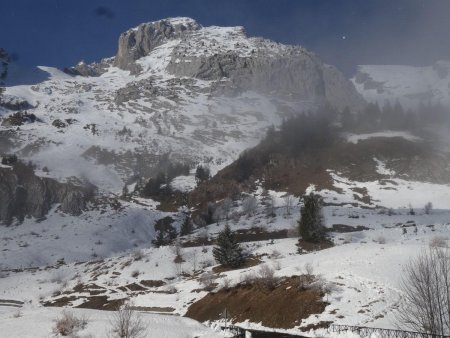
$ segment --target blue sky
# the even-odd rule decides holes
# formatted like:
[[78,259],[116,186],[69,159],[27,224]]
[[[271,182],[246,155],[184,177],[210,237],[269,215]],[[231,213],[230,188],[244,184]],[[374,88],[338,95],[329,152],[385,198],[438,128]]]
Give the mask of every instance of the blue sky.
[[173,16],[191,16],[203,25],[240,25],[245,27],[249,35],[267,37],[283,43],[300,44],[315,52],[325,61],[336,65],[349,75],[357,64],[429,64],[439,59],[450,59],[450,1],[444,0],[220,0],[185,0],[181,1],[123,0],[3,0],[0,15],[0,45],[13,54],[17,63],[28,65],[46,65],[62,67],[74,64],[83,59],[90,62],[115,54],[120,33],[140,23]]

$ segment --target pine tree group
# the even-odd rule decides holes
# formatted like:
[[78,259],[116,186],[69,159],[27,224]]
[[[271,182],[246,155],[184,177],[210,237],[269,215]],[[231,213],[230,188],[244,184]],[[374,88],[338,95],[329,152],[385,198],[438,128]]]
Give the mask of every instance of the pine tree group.
[[224,230],[220,232],[217,241],[217,246],[213,248],[213,254],[216,261],[224,266],[229,267],[235,268],[239,267],[243,264],[244,258],[243,254],[242,249],[236,239],[228,224],[227,223]]
[[322,201],[321,196],[311,193],[308,195],[303,196],[304,205],[301,210],[301,217],[299,221],[299,233],[303,240],[313,242],[317,242],[325,238],[325,228],[323,223],[322,206]]

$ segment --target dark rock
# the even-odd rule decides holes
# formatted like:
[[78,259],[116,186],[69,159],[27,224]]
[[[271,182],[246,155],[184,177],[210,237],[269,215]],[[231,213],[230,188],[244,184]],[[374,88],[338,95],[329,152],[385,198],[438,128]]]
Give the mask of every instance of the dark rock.
[[34,108],[29,102],[23,99],[15,97],[9,97],[5,96],[0,98],[0,107],[3,107],[7,109],[16,111],[29,109]]
[[20,126],[26,123],[33,123],[39,120],[37,118],[32,112],[31,114],[25,111],[20,111],[10,115],[3,120],[1,125],[6,127],[15,126]]
[[64,128],[67,126],[65,122],[64,122],[59,119],[57,119],[52,122],[52,124],[53,126],[59,129]]
[[4,168],[0,168],[0,222],[8,224],[15,218],[22,220],[26,217],[31,216],[37,218],[41,218],[45,216],[53,205],[57,203],[61,203],[61,211],[73,215],[79,215],[86,207],[86,203],[93,197],[93,187],[79,186],[69,183],[60,183],[53,179],[49,178],[44,178],[36,176],[31,165],[26,165],[19,161],[15,163],[12,169]]
[[201,27],[195,20],[188,18],[175,18],[173,19],[168,19],[142,24],[135,28],[121,34],[119,41],[117,54],[115,58],[114,65],[120,68],[130,70],[133,65],[136,66],[134,61],[148,54],[155,48],[161,45],[170,39],[175,39],[180,38],[193,31],[200,29]]

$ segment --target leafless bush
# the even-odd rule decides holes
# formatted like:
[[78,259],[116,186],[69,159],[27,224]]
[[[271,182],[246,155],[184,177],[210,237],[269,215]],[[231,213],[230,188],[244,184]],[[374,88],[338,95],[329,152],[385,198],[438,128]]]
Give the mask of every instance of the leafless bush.
[[195,249],[191,252],[190,257],[190,261],[192,268],[192,274],[195,274],[197,270],[198,266],[198,257],[197,250]]
[[23,314],[22,313],[21,308],[16,308],[18,309],[14,312],[13,316],[14,318],[18,318],[22,317]]
[[429,245],[432,248],[447,248],[448,246],[447,242],[448,240],[449,239],[442,236],[435,236],[430,240]]
[[281,269],[281,264],[279,260],[273,260],[273,261],[272,265],[274,269],[278,271],[279,270]]
[[175,256],[176,257],[182,257],[182,248],[180,236],[178,236],[174,242],[171,248],[173,253]]
[[199,279],[200,284],[206,289],[209,290],[213,289],[213,285],[215,278],[214,274],[211,272],[206,272],[202,274]]
[[144,338],[146,335],[147,328],[141,317],[133,308],[131,304],[127,304],[115,312],[110,322],[111,329],[109,335],[110,338]]
[[306,263],[304,266],[305,274],[309,276],[312,276],[314,272],[314,269],[312,264],[310,263]]
[[283,197],[284,204],[285,208],[286,215],[291,215],[291,211],[294,201],[294,197],[291,195],[287,194],[287,195]]
[[431,202],[429,202],[424,206],[424,210],[425,214],[430,214],[433,208],[433,206]]
[[249,273],[242,274],[240,277],[239,283],[242,285],[250,285],[254,284],[254,283],[256,279],[254,273],[249,272]]
[[401,284],[403,292],[403,300],[400,305],[398,313],[399,326],[407,328],[416,331],[442,335],[446,335],[450,334],[450,253],[448,249],[439,248],[433,247],[426,250],[410,261],[404,268]]
[[271,290],[275,288],[277,284],[278,280],[274,275],[275,271],[271,267],[266,264],[260,266],[257,273],[257,283]]
[[60,318],[59,316],[55,321],[55,325],[52,332],[56,335],[67,336],[75,337],[77,332],[85,328],[87,324],[87,319],[83,318],[78,318],[71,312],[64,310]]
[[249,215],[253,215],[255,212],[257,208],[258,203],[257,199],[253,196],[249,196],[245,198],[242,203],[242,209],[244,214]]
[[142,260],[145,256],[144,252],[143,251],[138,249],[139,250],[134,250],[131,255],[134,260],[134,261],[138,261]]
[[228,290],[229,290],[230,286],[230,279],[226,277],[222,279],[221,288],[221,289]]
[[275,259],[282,258],[282,257],[281,253],[277,250],[273,250],[270,256],[271,258]]

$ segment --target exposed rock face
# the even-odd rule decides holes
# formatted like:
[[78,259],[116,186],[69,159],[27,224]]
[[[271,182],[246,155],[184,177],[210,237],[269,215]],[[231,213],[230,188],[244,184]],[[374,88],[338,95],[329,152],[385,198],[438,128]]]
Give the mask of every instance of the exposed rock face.
[[[279,44],[269,40],[258,38],[248,38],[243,27],[202,27],[193,20],[186,18],[176,18],[143,24],[122,34],[119,40],[119,47],[114,64],[120,68],[130,70],[134,73],[142,71],[139,59],[150,54],[155,48],[163,45],[169,41],[173,41],[170,59],[165,71],[179,78],[189,77],[221,83],[215,87],[214,94],[237,94],[244,91],[253,90],[266,94],[282,95],[315,103],[329,102],[340,110],[347,105],[356,109],[366,104],[361,96],[357,93],[352,84],[335,68],[324,65],[318,57],[301,47]],[[123,97],[127,93],[121,93]]]
[[9,97],[3,94],[0,98],[0,107],[4,107],[4,108],[17,111],[20,110],[24,110],[33,108],[33,106],[28,102],[24,99],[22,99],[15,97]]
[[64,72],[70,75],[78,75],[87,77],[90,76],[99,76],[107,71],[108,67],[112,64],[113,58],[107,59],[102,59],[102,61],[98,63],[96,62],[89,64],[84,63],[86,62],[79,62],[76,66],[64,68]]
[[18,161],[11,169],[7,168],[0,168],[0,222],[9,223],[15,218],[22,220],[27,216],[32,216],[38,218],[45,216],[54,203],[61,203],[61,211],[73,215],[79,215],[86,206],[87,202],[92,195],[92,190],[70,184],[64,184],[48,178],[42,178],[35,175],[32,168]]
[[325,65],[323,69],[323,75],[325,86],[325,91],[327,100],[335,106],[340,109],[347,107],[362,108],[366,104],[362,97],[355,89],[354,85],[344,77],[344,76],[336,67],[329,65]]
[[134,61],[148,54],[154,49],[170,39],[180,38],[193,31],[201,28],[201,26],[192,19],[186,18],[177,18],[173,19],[167,19],[149,23],[145,23],[120,35],[118,49],[114,64],[115,65],[123,69],[130,69],[134,66]]

